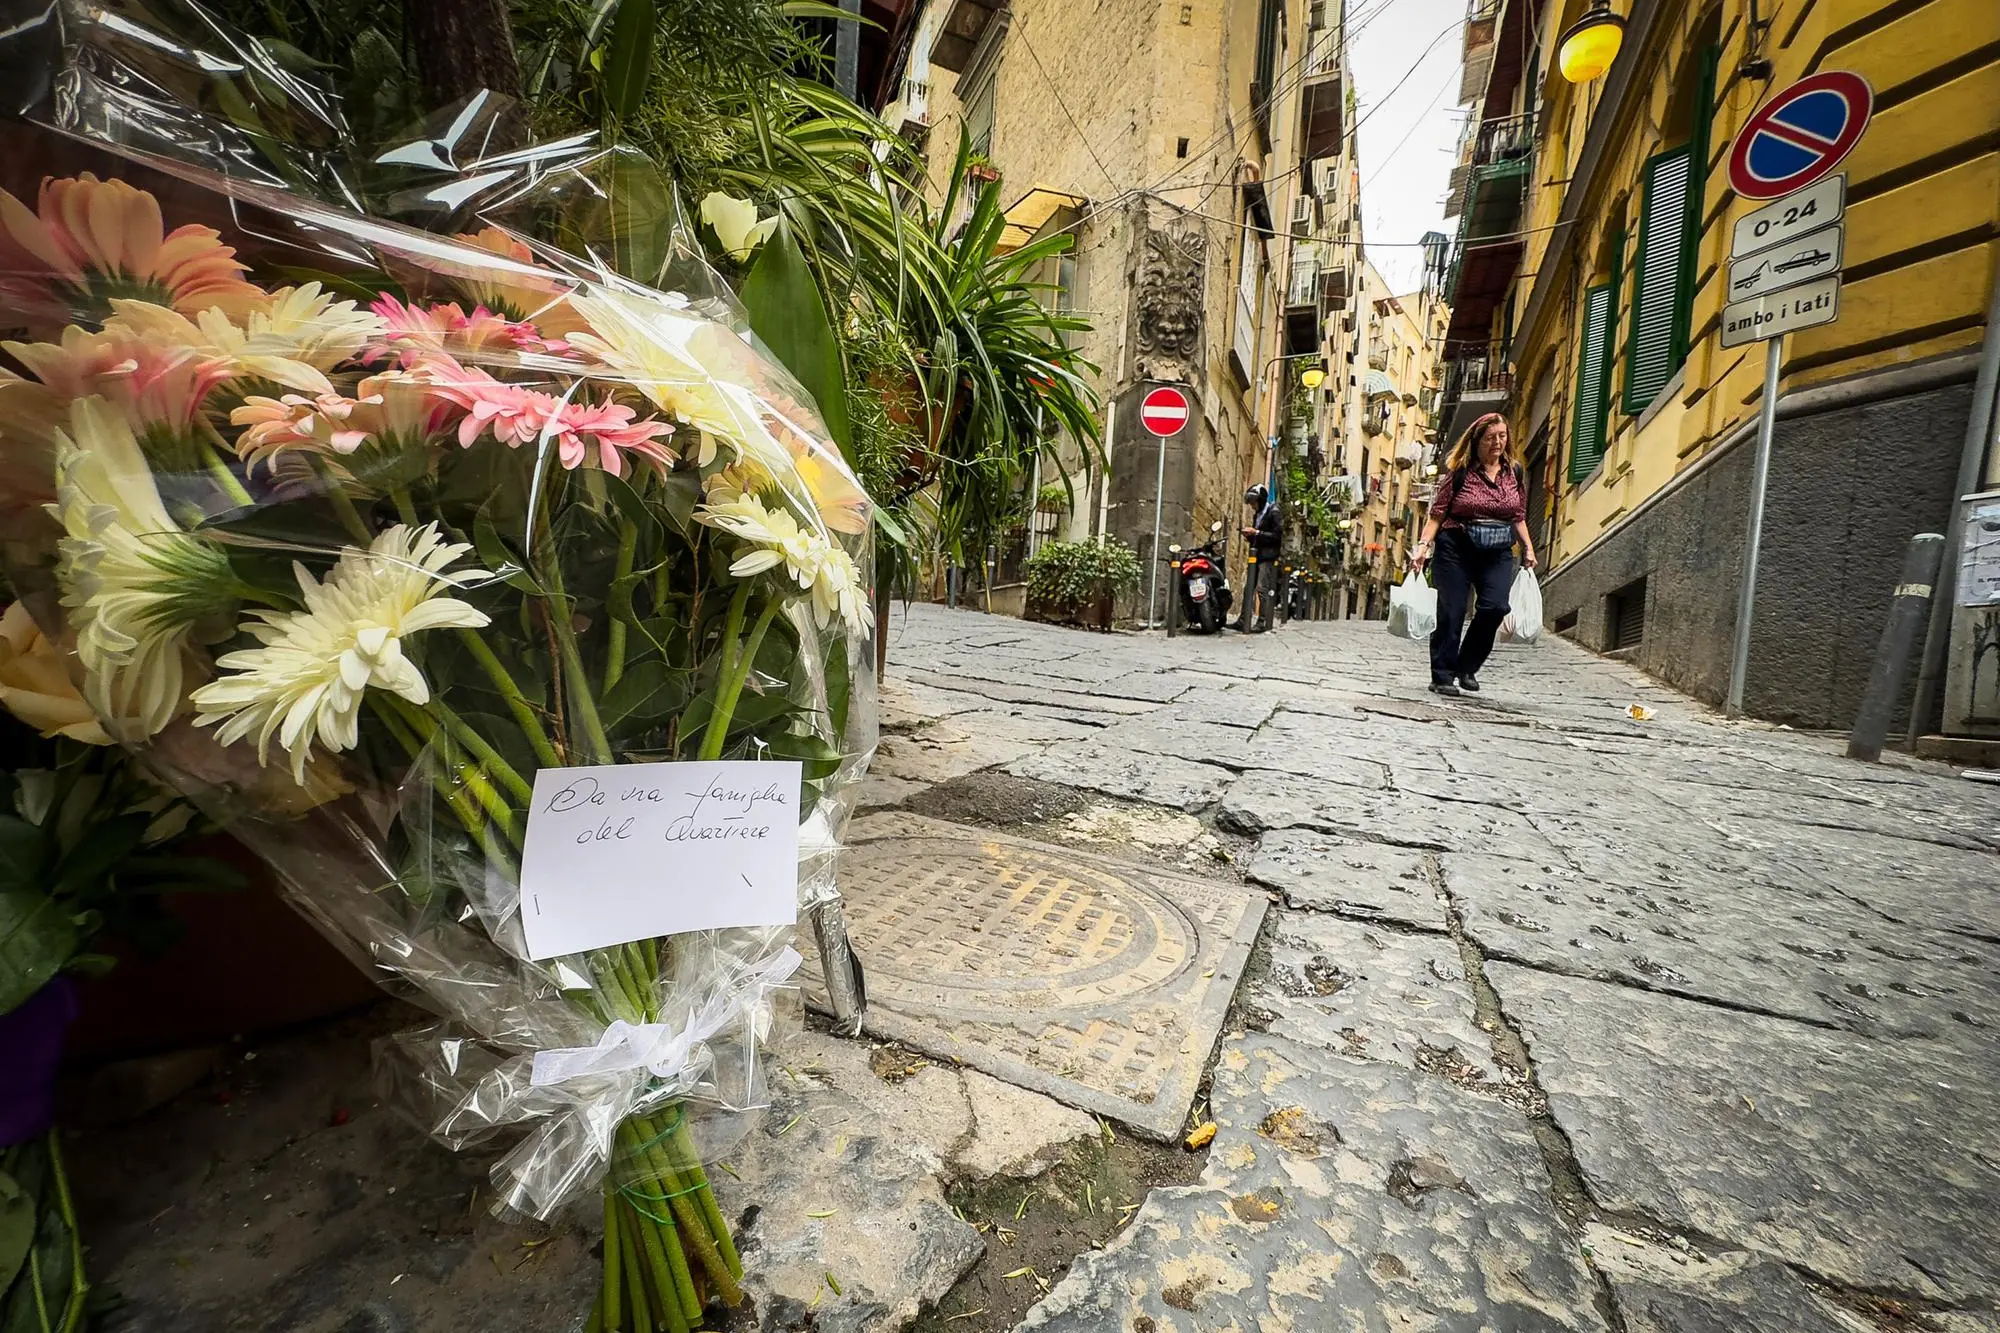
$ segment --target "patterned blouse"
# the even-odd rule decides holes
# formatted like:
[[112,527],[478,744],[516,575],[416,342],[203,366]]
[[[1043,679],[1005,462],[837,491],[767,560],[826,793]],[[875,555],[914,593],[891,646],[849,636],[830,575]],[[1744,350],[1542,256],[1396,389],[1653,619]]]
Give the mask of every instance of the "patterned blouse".
[[1431,513],[1442,516],[1441,527],[1448,529],[1462,528],[1468,520],[1495,520],[1511,524],[1525,521],[1526,511],[1522,474],[1519,466],[1509,465],[1502,469],[1497,480],[1491,480],[1476,465],[1461,475],[1457,473],[1448,474],[1440,484],[1431,506]]

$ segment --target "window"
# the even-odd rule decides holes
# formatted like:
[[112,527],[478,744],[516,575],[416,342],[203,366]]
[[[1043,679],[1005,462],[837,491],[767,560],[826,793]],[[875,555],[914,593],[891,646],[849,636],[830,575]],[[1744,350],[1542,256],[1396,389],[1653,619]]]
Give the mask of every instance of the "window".
[[1176,144],[1176,159],[1184,159],[1188,156],[1189,146],[1189,139],[1186,137],[1178,137]]
[[1679,370],[1689,351],[1714,93],[1719,49],[1712,45],[1704,48],[1694,62],[1692,99],[1686,109],[1687,142],[1651,157],[1644,167],[1623,408],[1628,414],[1644,413]]
[[1610,366],[1614,345],[1616,280],[1589,288],[1584,292],[1582,331],[1574,409],[1569,477],[1572,483],[1579,483],[1595,472],[1605,452],[1610,389]]
[[978,157],[990,157],[995,112],[995,88],[997,80],[989,78],[983,81],[964,105],[964,120],[970,139],[971,152]]
[[1260,237],[1252,207],[1246,206],[1244,211],[1233,348],[1246,387],[1257,377],[1257,342],[1256,323],[1263,257]]
[[1002,9],[994,16],[969,57],[955,84],[955,92],[961,103],[963,119],[974,155],[990,158],[995,122],[995,95],[1002,47],[1011,19],[1009,11]]

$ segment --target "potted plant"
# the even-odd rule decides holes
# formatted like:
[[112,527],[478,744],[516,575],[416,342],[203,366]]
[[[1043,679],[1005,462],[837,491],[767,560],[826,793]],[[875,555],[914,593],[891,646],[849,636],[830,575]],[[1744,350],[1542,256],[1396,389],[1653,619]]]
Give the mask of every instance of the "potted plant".
[[1027,590],[1026,614],[1029,619],[1107,630],[1111,627],[1115,597],[1138,586],[1140,566],[1133,550],[1113,537],[1083,542],[1049,541],[1026,561]]

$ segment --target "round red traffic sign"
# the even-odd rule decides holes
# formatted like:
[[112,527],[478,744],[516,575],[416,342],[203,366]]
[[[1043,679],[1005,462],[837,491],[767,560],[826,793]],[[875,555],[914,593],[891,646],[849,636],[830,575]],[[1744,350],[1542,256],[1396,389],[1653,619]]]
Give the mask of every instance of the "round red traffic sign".
[[1756,111],[1738,134],[1731,149],[1728,168],[1730,185],[1742,197],[1759,200],[1774,199],[1811,185],[1833,171],[1858,142],[1872,113],[1872,89],[1864,77],[1848,71],[1825,71],[1797,81]]
[[1190,416],[1190,404],[1187,395],[1178,388],[1163,386],[1152,389],[1143,399],[1140,412],[1141,422],[1148,431],[1159,437],[1170,437],[1180,432],[1186,425]]

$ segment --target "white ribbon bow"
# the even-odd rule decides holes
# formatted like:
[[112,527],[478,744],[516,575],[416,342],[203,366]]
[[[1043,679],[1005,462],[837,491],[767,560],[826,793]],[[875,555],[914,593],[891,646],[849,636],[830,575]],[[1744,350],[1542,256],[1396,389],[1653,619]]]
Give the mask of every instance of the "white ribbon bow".
[[728,990],[714,996],[680,1028],[667,1024],[634,1024],[618,1019],[609,1024],[595,1046],[546,1050],[534,1053],[530,1083],[542,1087],[582,1078],[646,1070],[659,1079],[673,1081],[688,1069],[699,1046],[745,1016],[746,998],[754,1008],[764,992],[784,984],[802,964],[802,956],[788,946]]

